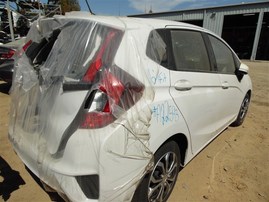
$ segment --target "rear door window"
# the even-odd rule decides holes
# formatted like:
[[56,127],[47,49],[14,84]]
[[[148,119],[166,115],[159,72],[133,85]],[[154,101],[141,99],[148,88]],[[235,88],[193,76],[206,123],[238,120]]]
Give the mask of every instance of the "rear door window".
[[211,72],[211,68],[209,59],[206,47],[202,36],[200,32],[185,30],[171,30],[171,36],[173,52],[176,68],[176,70],[181,71],[207,72]]
[[146,55],[155,62],[168,69],[172,69],[174,68],[174,64],[171,46],[170,38],[170,34],[169,30],[165,29],[156,29],[151,32],[149,36],[146,51]]

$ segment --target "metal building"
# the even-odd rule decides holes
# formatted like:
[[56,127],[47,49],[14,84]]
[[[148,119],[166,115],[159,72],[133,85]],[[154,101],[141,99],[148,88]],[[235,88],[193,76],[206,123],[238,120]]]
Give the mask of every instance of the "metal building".
[[168,12],[154,13],[135,15],[129,16],[131,17],[156,18],[169,20],[180,21],[189,23],[204,27],[214,32],[226,40],[228,43],[235,51],[241,59],[262,60],[269,60],[269,1],[265,2],[245,3],[240,4],[196,9],[183,10]]

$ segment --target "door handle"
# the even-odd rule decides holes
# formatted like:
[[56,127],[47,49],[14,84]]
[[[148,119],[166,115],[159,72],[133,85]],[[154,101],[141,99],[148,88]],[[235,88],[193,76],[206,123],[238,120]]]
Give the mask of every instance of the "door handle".
[[186,91],[191,90],[193,86],[191,84],[188,80],[183,80],[185,79],[181,80],[180,80],[176,82],[174,86],[176,90],[181,91]]
[[229,87],[229,83],[227,81],[223,81],[225,82],[222,82],[222,88],[224,89],[228,89]]

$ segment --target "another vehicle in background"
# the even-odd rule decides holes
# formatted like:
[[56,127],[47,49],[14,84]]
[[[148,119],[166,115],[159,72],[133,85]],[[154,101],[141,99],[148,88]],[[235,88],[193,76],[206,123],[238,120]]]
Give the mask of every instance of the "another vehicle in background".
[[12,83],[12,79],[14,68],[14,59],[13,57],[16,51],[20,46],[20,45],[24,43],[25,39],[26,38],[22,38],[18,40],[17,41],[8,43],[4,45],[0,45],[0,80],[2,80],[8,83]]

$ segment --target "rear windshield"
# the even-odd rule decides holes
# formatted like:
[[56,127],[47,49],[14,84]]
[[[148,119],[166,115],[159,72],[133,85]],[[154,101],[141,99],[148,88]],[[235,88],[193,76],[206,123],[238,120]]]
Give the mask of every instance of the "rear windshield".
[[[26,57],[28,57],[29,62],[37,72],[45,78],[57,77],[62,76],[69,77],[73,79],[81,79],[84,75],[92,61],[94,60],[105,42],[108,34],[112,31],[119,33],[117,35],[106,49],[111,49],[111,51],[103,51],[103,57],[114,57],[115,51],[118,47],[122,37],[123,32],[119,30],[94,22],[83,20],[76,20],[74,21],[69,21],[62,23],[49,23],[49,21],[45,21],[43,24],[44,28],[47,32],[42,34],[38,40],[35,39],[27,49],[26,53]],[[32,40],[31,35],[34,40],[36,33],[32,32],[28,37]]]

